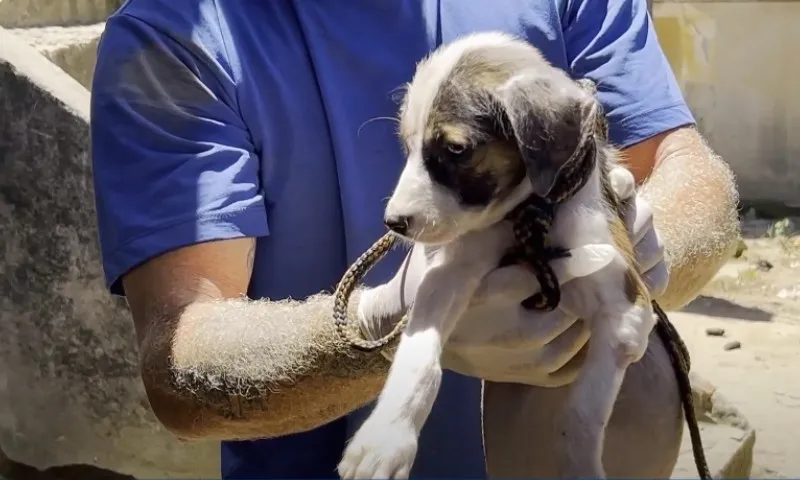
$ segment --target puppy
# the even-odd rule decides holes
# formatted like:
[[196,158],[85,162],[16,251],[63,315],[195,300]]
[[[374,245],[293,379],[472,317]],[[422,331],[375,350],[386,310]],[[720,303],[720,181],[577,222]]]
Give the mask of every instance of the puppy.
[[[438,49],[419,64],[400,110],[400,135],[408,160],[385,210],[385,223],[390,230],[425,249],[431,266],[422,279],[388,377],[373,412],[351,440],[338,469],[343,478],[408,478],[416,453],[418,437],[439,389],[441,378],[440,353],[484,275],[494,269],[514,243],[511,224],[503,219],[531,194],[547,196],[560,169],[575,152],[583,132],[600,122],[599,107],[592,93],[546,62],[534,46],[507,35],[492,32],[470,35]],[[577,279],[562,287],[562,301],[568,301],[575,314],[589,322],[591,333],[585,364],[573,387],[562,417],[558,419],[564,443],[557,448],[563,478],[605,478],[601,461],[604,432],[628,365],[643,357],[654,321],[648,294],[634,263],[633,250],[625,228],[614,208],[618,199],[633,195],[635,187],[631,173],[617,164],[617,151],[599,140],[596,163],[587,183],[576,194],[558,206],[549,237],[552,244],[569,250],[595,243],[614,246],[609,262],[595,273]]]

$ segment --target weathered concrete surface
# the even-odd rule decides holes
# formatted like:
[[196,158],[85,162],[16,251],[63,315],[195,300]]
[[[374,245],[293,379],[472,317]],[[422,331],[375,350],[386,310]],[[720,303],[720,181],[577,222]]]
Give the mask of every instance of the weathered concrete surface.
[[0,480],[135,480],[134,477],[129,476],[87,465],[73,465],[53,467],[43,470],[39,470],[33,467],[15,462],[4,455],[4,452],[0,451]]
[[737,176],[743,204],[755,204],[800,206],[800,137],[794,134],[800,127],[800,97],[796,93],[796,87],[800,81],[800,63],[789,60],[797,57],[797,46],[800,42],[800,2],[795,0],[763,1],[656,0],[653,6],[654,22],[662,46],[702,132],[714,149],[730,164]]
[[[689,347],[693,360],[692,367],[699,375],[710,380],[729,402],[720,402],[715,405],[717,416],[740,423],[742,414],[747,420],[747,424],[756,431],[757,441],[754,447],[754,466],[791,478],[800,478],[800,457],[796,452],[796,425],[800,425],[800,384],[797,380],[800,362],[800,318],[789,310],[773,309],[773,305],[782,300],[777,297],[761,297],[758,302],[746,302],[746,297],[738,293],[740,303],[714,298],[708,299],[709,305],[692,306],[701,313],[676,312],[670,316]],[[740,433],[727,437],[721,433],[715,437],[721,442],[732,439],[742,443],[746,440],[740,427]],[[724,329],[724,337],[708,336],[705,331],[709,328]],[[725,351],[724,344],[739,340],[741,349]],[[797,301],[787,300],[785,306],[796,310]],[[767,310],[771,313],[771,318],[763,315]],[[775,477],[773,473],[765,478]]]
[[124,0],[0,0],[0,27],[10,28],[21,27],[66,26],[84,25],[102,22],[122,4]]
[[0,248],[0,395],[0,448],[12,459],[41,469],[66,464],[95,465],[142,478],[209,478],[218,476],[218,445],[210,443],[181,443],[161,428],[150,411],[138,373],[133,327],[124,305],[105,293],[98,253],[89,160],[88,91],[22,41],[0,28]]
[[104,28],[104,23],[69,27],[57,27],[25,28],[11,29],[10,32],[18,36],[31,45],[80,83],[86,88],[90,89],[96,61],[98,42]]
[[[739,411],[717,391],[715,386],[697,374],[691,373],[695,410],[699,421],[706,458],[714,478],[729,479],[749,478],[753,465],[753,453],[756,437],[755,432]],[[685,429],[679,460],[671,478],[679,479],[694,478],[698,477],[688,429]]]

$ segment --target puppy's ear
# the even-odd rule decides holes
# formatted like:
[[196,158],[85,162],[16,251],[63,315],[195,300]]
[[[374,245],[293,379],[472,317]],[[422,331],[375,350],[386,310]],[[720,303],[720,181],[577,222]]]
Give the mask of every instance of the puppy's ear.
[[576,79],[576,83],[585,91],[591,96],[594,97],[597,92],[597,88],[595,82],[590,79],[586,78]]
[[609,128],[603,107],[596,98],[597,90],[597,86],[595,82],[587,78],[584,78],[576,80],[577,84],[594,99],[594,104],[596,109],[594,114],[595,118],[595,132],[601,136],[604,140],[608,141],[609,135]]
[[559,171],[575,152],[585,135],[590,134],[596,111],[596,102],[590,90],[572,80],[563,72],[552,67],[527,70],[514,76],[499,89],[498,99],[500,103],[502,121],[508,134],[514,138],[535,194],[545,196],[551,189]]

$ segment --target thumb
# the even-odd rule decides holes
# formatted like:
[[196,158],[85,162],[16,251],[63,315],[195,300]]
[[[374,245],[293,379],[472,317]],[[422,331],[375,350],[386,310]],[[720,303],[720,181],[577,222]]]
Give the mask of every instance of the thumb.
[[[492,270],[484,279],[473,296],[473,302],[492,302],[496,301],[519,302],[540,291],[540,285],[534,273],[528,267],[521,265],[513,265]],[[587,276],[600,270],[611,262],[616,252],[615,248],[611,245],[603,244],[592,244],[570,250],[570,257],[556,259],[550,264],[558,280],[559,285],[563,285],[577,278]]]
[[626,208],[623,216],[633,244],[636,245],[640,242],[647,232],[653,229],[653,212],[649,202],[640,195],[636,195],[634,201],[627,202]]

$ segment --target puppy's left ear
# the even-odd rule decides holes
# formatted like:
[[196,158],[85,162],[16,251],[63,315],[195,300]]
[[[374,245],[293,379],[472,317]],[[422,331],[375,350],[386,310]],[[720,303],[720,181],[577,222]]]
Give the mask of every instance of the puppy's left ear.
[[584,88],[560,70],[550,66],[528,70],[514,76],[499,89],[498,97],[501,105],[502,122],[509,135],[514,137],[535,195],[546,196],[551,189],[559,171],[578,148],[585,136],[590,134],[597,111],[597,103],[590,90]]

